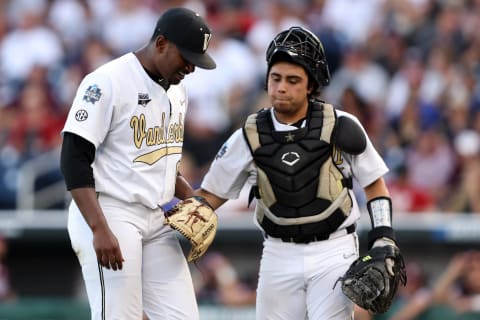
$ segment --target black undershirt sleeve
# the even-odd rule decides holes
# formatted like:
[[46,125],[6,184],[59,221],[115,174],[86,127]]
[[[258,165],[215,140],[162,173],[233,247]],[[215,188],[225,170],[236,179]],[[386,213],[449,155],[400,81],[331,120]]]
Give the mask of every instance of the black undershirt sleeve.
[[95,187],[95,182],[91,165],[93,163],[95,155],[95,147],[92,143],[81,137],[73,133],[65,132],[63,136],[63,140],[61,152],[60,168],[65,179],[67,190],[84,187]]

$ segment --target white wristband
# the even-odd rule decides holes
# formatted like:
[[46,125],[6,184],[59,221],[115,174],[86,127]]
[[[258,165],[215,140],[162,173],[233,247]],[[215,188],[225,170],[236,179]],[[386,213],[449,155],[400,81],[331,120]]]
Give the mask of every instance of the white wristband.
[[367,207],[371,220],[372,228],[382,227],[392,227],[391,214],[392,216],[391,203],[390,198],[384,197],[379,197],[371,200],[367,203]]

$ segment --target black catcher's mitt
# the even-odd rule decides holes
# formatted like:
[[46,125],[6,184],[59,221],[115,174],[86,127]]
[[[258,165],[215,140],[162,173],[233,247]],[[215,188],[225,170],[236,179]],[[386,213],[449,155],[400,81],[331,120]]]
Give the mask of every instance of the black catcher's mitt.
[[373,314],[384,313],[389,309],[398,288],[399,283],[405,284],[407,283],[404,260],[397,246],[387,245],[370,249],[366,255],[360,257],[355,261],[351,265],[344,276],[340,280],[342,283],[342,290],[346,296],[359,306],[367,310]]

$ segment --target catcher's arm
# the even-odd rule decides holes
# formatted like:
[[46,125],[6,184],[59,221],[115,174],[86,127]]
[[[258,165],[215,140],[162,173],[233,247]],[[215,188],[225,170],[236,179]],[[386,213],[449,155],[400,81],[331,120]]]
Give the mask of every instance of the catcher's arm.
[[228,199],[221,198],[216,195],[212,193],[200,188],[195,190],[195,194],[204,198],[214,210],[218,209],[219,207],[225,203]]
[[178,172],[177,174],[175,188],[175,197],[181,200],[183,200],[189,197],[193,196],[194,191],[189,182]]
[[368,235],[368,250],[373,247],[387,245],[387,244],[396,246],[396,242],[395,233],[392,227],[392,206],[390,196],[384,180],[383,178],[379,178],[371,184],[364,188],[365,194],[368,201],[367,204],[367,209],[370,216],[372,229]]
[[368,250],[367,254],[360,257],[350,266],[345,275],[341,278],[343,291],[346,296],[359,306],[374,314],[386,312],[389,308],[397,291],[399,283],[406,284],[406,278],[404,261],[396,242],[395,234],[392,225],[392,211],[391,200],[383,178],[380,178],[365,188],[365,192],[368,200],[367,207],[371,220],[372,228],[368,235]]

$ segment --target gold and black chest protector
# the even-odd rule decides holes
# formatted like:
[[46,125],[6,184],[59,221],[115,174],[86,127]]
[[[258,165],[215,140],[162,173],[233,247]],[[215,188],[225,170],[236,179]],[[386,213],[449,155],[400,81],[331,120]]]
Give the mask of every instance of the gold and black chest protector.
[[342,224],[351,211],[352,203],[348,190],[352,188],[352,179],[344,177],[334,160],[340,155],[340,151],[333,138],[337,129],[337,118],[333,105],[318,102],[310,104],[306,126],[292,131],[280,132],[274,130],[270,109],[263,109],[247,118],[243,131],[258,170],[257,185],[253,187],[253,194],[257,198],[256,215],[258,221],[268,236],[283,238],[309,239],[313,236],[319,240],[325,239]]

